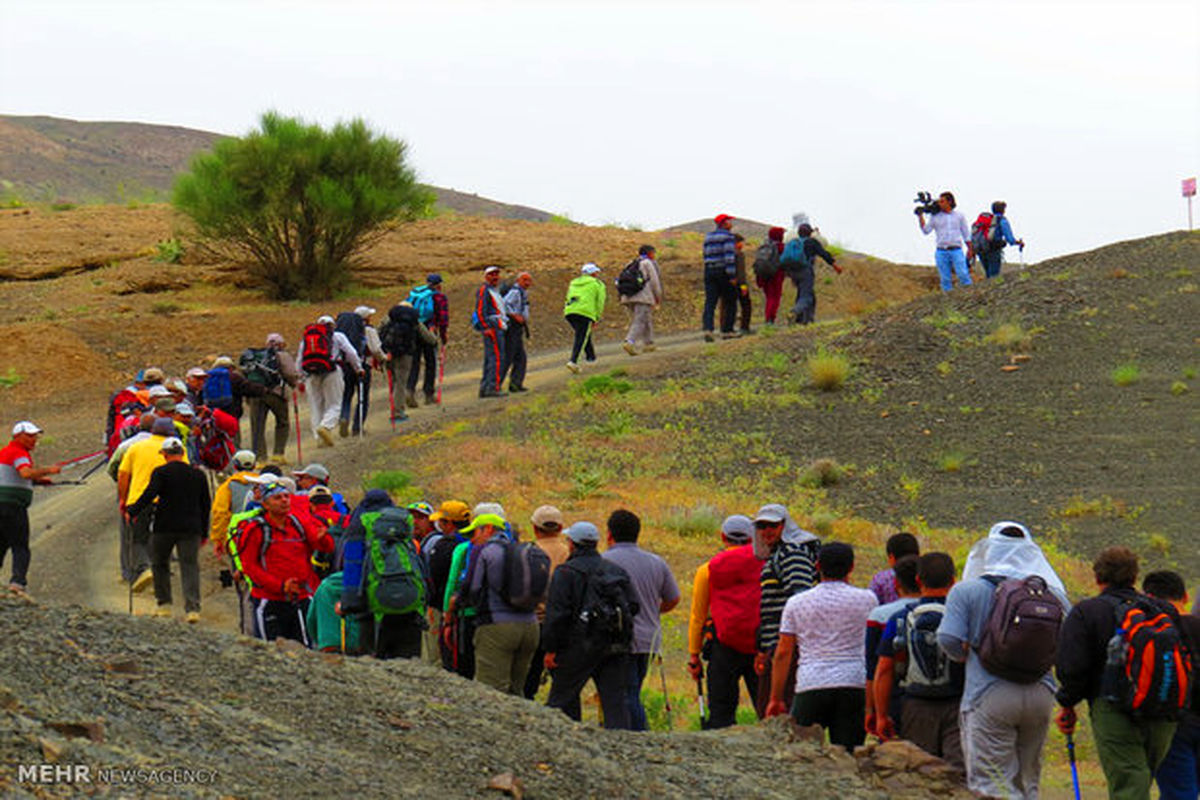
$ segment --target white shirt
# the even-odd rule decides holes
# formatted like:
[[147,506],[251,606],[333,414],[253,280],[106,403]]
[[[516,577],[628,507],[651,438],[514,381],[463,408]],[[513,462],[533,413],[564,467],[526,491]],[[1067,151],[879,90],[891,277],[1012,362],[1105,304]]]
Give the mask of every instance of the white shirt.
[[927,222],[921,225],[921,229],[924,234],[928,234],[932,231],[936,232],[936,244],[938,248],[946,247],[963,246],[965,242],[970,241],[970,230],[963,215],[955,209],[954,211],[935,214],[928,217]]
[[795,636],[798,655],[795,692],[826,688],[864,688],[866,677],[864,629],[870,612],[878,603],[874,594],[868,590],[853,587],[842,581],[823,581],[811,589],[794,595],[787,601],[781,618],[780,633]]

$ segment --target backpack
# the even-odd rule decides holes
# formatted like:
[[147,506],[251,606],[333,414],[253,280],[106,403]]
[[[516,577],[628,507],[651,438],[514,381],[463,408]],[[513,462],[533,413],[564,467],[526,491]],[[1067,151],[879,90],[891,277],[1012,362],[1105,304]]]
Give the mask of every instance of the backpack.
[[265,347],[263,348],[247,348],[241,355],[239,359],[239,367],[248,381],[269,388],[278,387],[282,382],[278,352],[273,348]]
[[334,368],[332,357],[332,334],[325,325],[315,323],[305,326],[303,337],[303,354],[301,364],[303,371],[309,374],[320,375],[332,372]]
[[384,351],[394,356],[411,354],[415,349],[416,330],[415,326],[419,324],[417,311],[413,308],[398,305],[389,311],[389,319],[379,331],[381,344]]
[[638,294],[643,288],[646,282],[645,278],[640,268],[641,257],[633,260],[622,269],[615,281],[616,288],[619,295],[628,297]]
[[960,696],[962,692],[962,673],[956,662],[951,661],[937,644],[937,631],[946,609],[943,602],[918,602],[908,604],[896,627],[894,651],[898,662],[905,662],[904,672],[899,681],[907,696],[925,699],[947,699]]
[[547,598],[551,567],[551,561],[547,553],[532,542],[507,542],[505,546],[503,583],[498,591],[503,601],[513,608],[520,611],[532,611]]
[[583,629],[585,642],[593,647],[608,647],[615,651],[627,651],[633,636],[633,619],[639,610],[628,574],[617,565],[601,559],[601,563],[585,574],[585,584],[577,618],[578,622]]
[[203,391],[204,404],[211,407],[227,409],[233,404],[232,386],[229,369],[225,367],[217,367],[208,371],[204,384]]
[[807,237],[798,237],[788,241],[780,257],[780,265],[787,272],[791,274],[798,273],[801,269],[812,266],[812,260],[804,247]]
[[220,411],[211,411],[201,417],[200,423],[193,429],[196,457],[201,466],[220,472],[228,466],[234,452],[234,436],[220,424],[216,415]]
[[971,227],[971,242],[973,250],[977,255],[1002,249],[1006,243],[1001,233],[1000,216],[987,212],[981,212]]
[[1178,720],[1182,710],[1188,707],[1192,678],[1192,668],[1179,626],[1166,611],[1142,598],[1123,601],[1112,597],[1116,629],[1107,646],[1107,657],[1101,680],[1101,696],[1125,713],[1140,719]]
[[363,564],[363,582],[368,607],[377,617],[382,616],[425,612],[428,590],[423,561],[418,557],[411,536],[411,526],[408,513],[404,508],[388,507],[376,512],[362,513],[361,521],[366,531]]
[[995,586],[993,605],[985,625],[977,652],[983,667],[992,674],[1015,683],[1029,684],[1039,681],[1055,663],[1059,633],[1064,615],[1063,604],[1049,589],[1044,579],[1036,575],[1018,579],[985,574],[984,579]]
[[755,276],[762,281],[766,282],[772,279],[778,271],[780,263],[780,252],[774,241],[769,240],[757,248],[752,266]]
[[435,292],[427,286],[415,288],[411,291],[406,299],[413,306],[420,322],[427,323],[433,318],[435,309],[433,296]]
[[335,323],[335,331],[345,334],[351,345],[360,356],[364,354],[366,345],[365,322],[360,315],[352,311],[340,312]]

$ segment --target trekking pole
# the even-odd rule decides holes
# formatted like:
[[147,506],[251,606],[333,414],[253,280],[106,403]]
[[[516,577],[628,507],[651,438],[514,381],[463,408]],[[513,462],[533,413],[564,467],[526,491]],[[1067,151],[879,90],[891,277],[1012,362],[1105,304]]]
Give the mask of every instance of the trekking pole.
[[301,427],[299,411],[297,390],[293,387],[292,392],[293,410],[296,424],[297,442],[297,464],[303,464],[301,440]]
[[362,437],[365,432],[366,413],[367,405],[366,393],[368,384],[367,381],[367,373],[365,370],[358,380],[358,406],[357,410],[358,422],[358,429],[357,436]]
[[[439,352],[439,356],[437,396],[436,400],[438,405],[441,406],[442,396],[442,391],[444,380],[444,369],[446,350],[446,346],[443,342],[440,347]],[[444,411],[444,407],[441,409]]]
[[1024,257],[1023,254],[1024,244],[1018,247],[1020,259],[1020,267],[1023,271],[1025,267]]
[[388,383],[389,415],[392,429],[394,433],[396,429],[393,376],[390,366],[389,366],[384,369],[387,375]]
[[695,677],[697,687],[699,712],[701,729],[706,729],[708,720],[703,684],[703,672]]
[[664,700],[664,710],[667,720],[668,731],[673,730],[672,710],[665,674],[665,668],[663,659],[660,652],[655,655],[659,669]]
[[1075,800],[1081,800],[1080,784],[1077,767],[1073,738],[1073,734],[1066,734],[1066,744],[1073,782]]
[[[122,534],[124,549],[131,563],[134,563],[132,524],[132,519],[125,520],[125,512],[122,511],[121,523],[122,527]],[[132,617],[133,613],[133,582],[137,579],[132,576],[128,582],[128,612]]]

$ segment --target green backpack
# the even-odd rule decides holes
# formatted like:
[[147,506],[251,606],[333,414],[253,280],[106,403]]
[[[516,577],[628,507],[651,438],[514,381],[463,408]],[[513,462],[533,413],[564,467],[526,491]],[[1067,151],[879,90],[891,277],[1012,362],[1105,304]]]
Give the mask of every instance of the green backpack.
[[377,616],[417,613],[424,613],[427,605],[428,591],[424,564],[417,553],[411,537],[411,524],[407,509],[389,507],[376,512],[362,514],[361,520],[366,533],[364,543],[364,578],[365,592],[369,608]]

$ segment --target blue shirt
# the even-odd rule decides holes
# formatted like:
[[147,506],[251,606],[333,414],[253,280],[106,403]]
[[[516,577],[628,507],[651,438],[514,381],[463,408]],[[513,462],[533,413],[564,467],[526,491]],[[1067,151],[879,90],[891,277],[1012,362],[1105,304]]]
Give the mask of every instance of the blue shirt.
[[737,255],[736,240],[733,233],[723,228],[717,228],[706,235],[703,244],[703,257],[705,272],[715,272],[722,271],[731,278],[736,275],[736,259]]
[[1012,232],[1008,221],[1006,217],[1002,215],[996,215],[999,220],[1000,232],[1007,244],[1014,245],[1018,243]]

